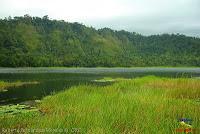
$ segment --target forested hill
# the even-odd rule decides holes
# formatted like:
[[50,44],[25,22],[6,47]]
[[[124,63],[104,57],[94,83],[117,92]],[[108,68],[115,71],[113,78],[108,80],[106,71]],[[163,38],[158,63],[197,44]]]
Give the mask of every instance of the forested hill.
[[32,67],[49,66],[73,66],[90,67],[105,66],[103,67],[123,66],[127,67],[132,66],[200,66],[200,38],[188,37],[183,35],[175,34],[170,35],[168,34],[147,36],[143,36],[139,34],[122,31],[116,31],[106,28],[97,30],[93,28],[84,26],[84,25],[77,23],[68,23],[63,21],[51,20],[46,15],[42,18],[36,17],[30,17],[28,14],[23,17],[17,17],[0,20],[0,67],[27,67],[34,66]]

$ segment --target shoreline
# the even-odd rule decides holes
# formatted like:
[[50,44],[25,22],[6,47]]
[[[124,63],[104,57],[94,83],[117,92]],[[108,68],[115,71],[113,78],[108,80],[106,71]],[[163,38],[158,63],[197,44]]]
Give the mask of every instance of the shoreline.
[[136,72],[168,72],[187,73],[200,73],[200,67],[129,67],[131,68],[125,67],[110,67],[112,68],[104,67],[95,67],[90,68],[86,67],[24,67],[14,68],[0,67],[0,73],[117,73]]

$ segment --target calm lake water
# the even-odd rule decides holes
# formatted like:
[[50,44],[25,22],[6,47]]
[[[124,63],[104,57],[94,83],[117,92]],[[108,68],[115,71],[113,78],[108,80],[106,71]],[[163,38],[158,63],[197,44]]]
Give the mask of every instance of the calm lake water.
[[5,92],[0,92],[0,105],[22,103],[31,100],[41,99],[43,97],[48,95],[53,94],[62,90],[66,90],[72,86],[84,84],[92,84],[102,86],[111,84],[113,83],[107,82],[105,83],[95,82],[92,80],[100,79],[106,77],[110,77],[115,78],[119,77],[128,78],[142,77],[143,76],[152,75],[166,77],[191,77],[200,78],[200,68],[0,68],[0,81],[6,81],[10,82],[15,81],[38,81],[40,84],[21,86],[23,87],[11,88]]

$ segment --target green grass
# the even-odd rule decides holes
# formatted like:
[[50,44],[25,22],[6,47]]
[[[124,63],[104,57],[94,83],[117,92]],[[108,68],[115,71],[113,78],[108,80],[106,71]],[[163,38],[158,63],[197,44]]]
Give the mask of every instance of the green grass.
[[177,133],[176,129],[182,127],[177,119],[184,118],[188,118],[193,120],[192,124],[192,128],[199,129],[200,123],[200,104],[199,100],[200,96],[200,80],[196,79],[182,78],[175,79],[165,78],[160,78],[152,76],[140,78],[130,80],[121,80],[112,85],[108,86],[100,87],[88,85],[77,86],[52,96],[46,96],[38,106],[41,113],[33,116],[30,116],[22,114],[11,118],[4,115],[0,120],[0,128],[13,128],[17,129],[26,128],[66,128],[71,131],[74,128],[80,128],[81,133],[101,134],[104,133],[124,133],[147,134],[164,134]]
[[19,81],[15,82],[8,82],[0,81],[0,92],[4,92],[8,90],[9,88],[13,87],[17,87],[25,85],[33,84],[37,84],[39,83],[35,81],[29,82],[23,82]]

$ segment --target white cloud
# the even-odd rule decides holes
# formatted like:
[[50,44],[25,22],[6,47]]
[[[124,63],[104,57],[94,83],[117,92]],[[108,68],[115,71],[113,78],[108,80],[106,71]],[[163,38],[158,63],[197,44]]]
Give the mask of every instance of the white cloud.
[[200,0],[0,0],[0,17],[3,18],[9,16],[21,16],[25,14],[29,14],[33,16],[40,16],[48,15],[54,19],[63,19],[67,21],[74,22],[74,21],[81,22],[85,24],[94,26],[99,28],[102,27],[110,27],[116,29],[127,29],[125,30],[140,32],[146,34],[153,34],[167,32],[173,33],[174,32],[181,32],[190,35],[200,35],[200,33],[195,29],[199,29],[200,15]]

